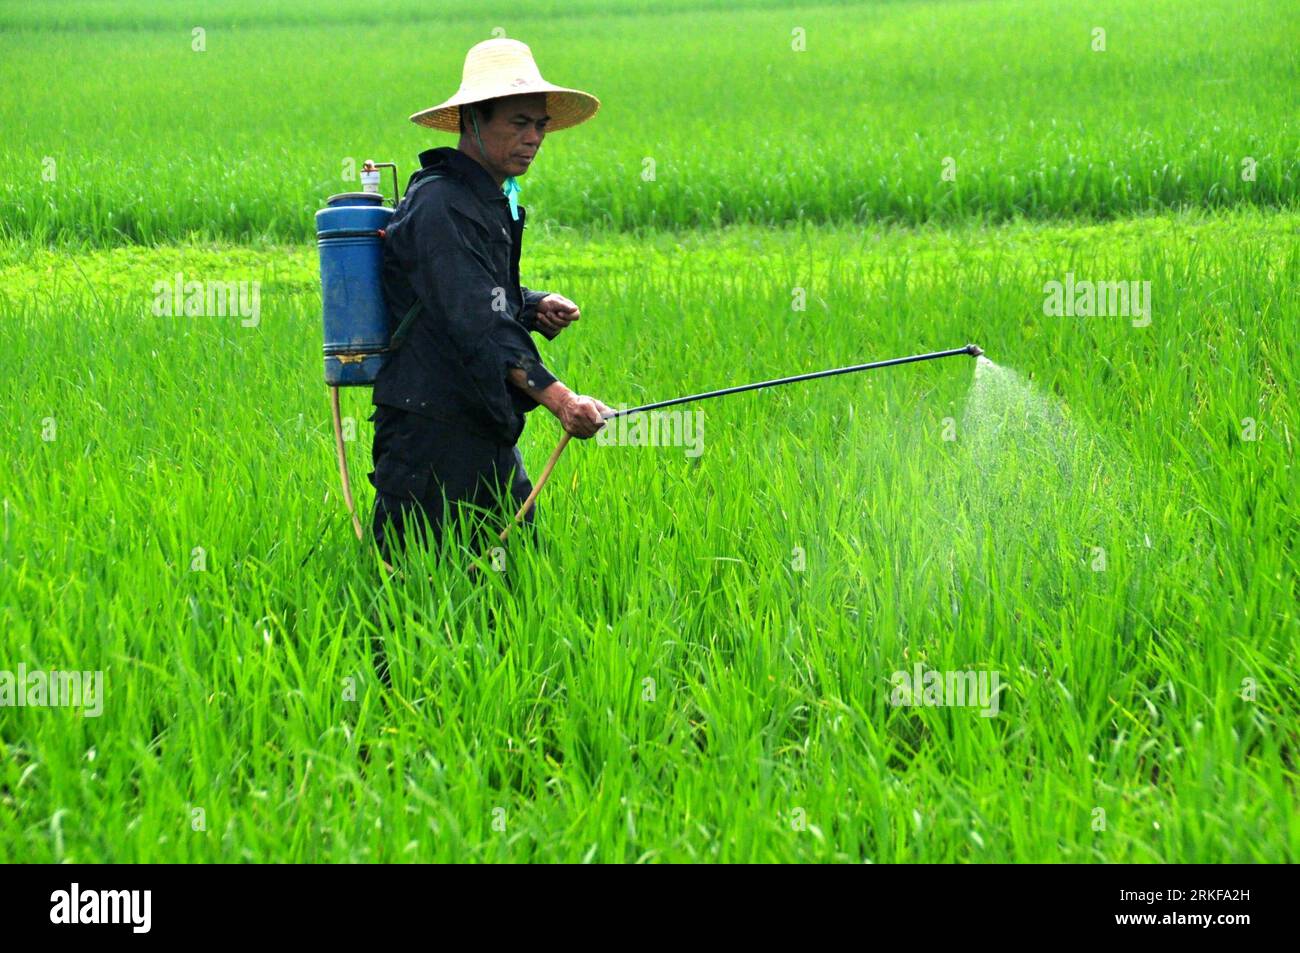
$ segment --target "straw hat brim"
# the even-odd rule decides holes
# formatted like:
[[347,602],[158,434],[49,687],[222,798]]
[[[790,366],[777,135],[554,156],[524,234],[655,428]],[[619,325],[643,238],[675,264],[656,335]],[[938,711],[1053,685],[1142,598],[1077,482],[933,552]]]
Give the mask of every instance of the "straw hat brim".
[[524,85],[507,91],[484,95],[480,92],[468,93],[461,92],[442,103],[411,115],[409,120],[421,126],[454,133],[459,133],[459,106],[490,99],[541,93],[546,93],[546,110],[550,117],[545,131],[549,132],[573,127],[592,117],[600,107],[600,99],[588,93],[542,82]]

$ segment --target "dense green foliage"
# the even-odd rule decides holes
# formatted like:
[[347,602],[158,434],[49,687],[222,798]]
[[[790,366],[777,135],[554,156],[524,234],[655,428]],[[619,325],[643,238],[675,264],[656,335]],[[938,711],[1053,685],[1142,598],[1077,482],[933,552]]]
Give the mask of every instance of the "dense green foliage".
[[[0,705],[0,861],[830,860],[859,861],[1296,861],[1300,560],[1295,503],[1300,294],[1295,11],[1279,3],[1118,3],[1099,20],[1084,3],[912,2],[711,12],[702,4],[547,3],[516,19],[479,4],[388,3],[367,23],[352,3],[101,4],[0,4],[0,229],[0,676],[19,667],[104,672],[103,712]],[[512,536],[501,574],[451,541],[390,579],[351,534],[340,498],[320,357],[320,302],[310,214],[340,181],[343,156],[411,159],[437,137],[404,118],[451,92],[464,49],[499,24],[531,43],[545,74],[605,98],[595,122],[548,138],[523,194],[530,211],[524,283],[573,297],[584,318],[542,349],[548,365],[578,390],[624,404],[978,341],[994,363],[954,358],[702,403],[701,447],[571,444],[541,498],[539,536]],[[155,283],[188,279],[261,283],[259,318],[156,315]],[[1045,287],[1069,280],[1150,282],[1151,319],[1045,314]],[[898,704],[894,677],[915,667],[998,675],[997,710]],[[345,393],[352,472],[363,508],[370,504],[368,392]],[[538,410],[521,446],[535,475],[561,431]],[[206,53],[190,52],[190,26],[206,26]],[[1107,28],[1107,51],[1090,50],[1092,27]],[[789,49],[794,27],[807,28],[807,51]],[[375,675],[382,648],[392,684]]]
[[[158,5],[16,4],[0,14],[0,25],[53,16],[65,29],[37,33],[0,28],[1,227],[8,235],[109,244],[205,237],[310,240],[313,212],[327,195],[356,185],[342,180],[346,160],[387,159],[410,171],[420,149],[456,143],[454,136],[415,127],[406,117],[454,92],[465,49],[499,28],[529,43],[549,80],[593,91],[604,105],[591,123],[550,136],[525,183],[525,200],[541,219],[571,227],[684,227],[732,223],[1002,220],[1011,218],[1110,217],[1178,206],[1294,206],[1300,185],[1300,7],[1275,0],[1123,3],[1101,14],[1081,0],[860,4],[787,9],[759,3],[723,12],[676,2],[664,13],[573,14],[625,5],[589,2],[561,17],[542,7],[513,14],[476,4],[224,3],[193,9]],[[1105,51],[1093,50],[1095,28],[1105,29]],[[195,26],[203,30],[204,52],[193,51]]]
[[[1297,613],[1294,478],[1297,277],[1296,219],[1235,218],[1076,229],[886,233],[732,231],[674,240],[537,241],[532,274],[583,303],[586,317],[545,350],[570,382],[617,403],[977,340],[1029,382],[983,381],[966,357],[733,398],[704,407],[703,451],[574,443],[542,498],[543,541],[513,540],[507,560],[513,591],[494,573],[475,583],[457,553],[392,583],[349,535],[336,489],[319,367],[313,252],[116,250],[71,260],[50,252],[8,267],[0,345],[7,467],[3,545],[4,658],[106,671],[105,715],[0,708],[0,857],[50,859],[763,858],[1129,860],[1294,859]],[[1081,274],[1150,276],[1154,309],[1150,328],[1119,318],[1044,318],[1041,287],[1067,267]],[[178,271],[264,281],[262,320],[152,317],[149,283]],[[1005,686],[997,718],[966,708],[892,708],[890,675],[920,661],[930,668],[997,670]],[[559,433],[541,411],[526,434],[525,457],[535,472]],[[394,670],[390,692],[373,677],[372,638],[385,642]],[[364,422],[351,456],[359,480],[367,459]],[[790,310],[793,286],[808,289],[808,311]],[[1258,441],[1240,440],[1243,417],[1258,420]],[[206,833],[191,831],[192,807],[205,810]],[[360,393],[344,402],[351,417],[367,413]],[[57,440],[41,441],[44,418],[57,420]]]

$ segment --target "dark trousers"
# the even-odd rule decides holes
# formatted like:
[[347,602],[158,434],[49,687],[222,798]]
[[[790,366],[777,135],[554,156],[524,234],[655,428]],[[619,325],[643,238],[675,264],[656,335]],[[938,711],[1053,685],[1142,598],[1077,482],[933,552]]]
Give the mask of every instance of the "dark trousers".
[[[412,538],[434,550],[441,544],[445,518],[456,522],[463,512],[475,527],[478,540],[495,545],[495,534],[509,522],[533,488],[516,445],[496,442],[455,423],[432,420],[380,404],[371,418],[376,424],[373,453],[374,468],[369,477],[377,492],[371,530],[384,559],[390,563]],[[535,507],[525,518],[526,525],[533,523]],[[509,504],[509,513],[502,512],[502,504]]]

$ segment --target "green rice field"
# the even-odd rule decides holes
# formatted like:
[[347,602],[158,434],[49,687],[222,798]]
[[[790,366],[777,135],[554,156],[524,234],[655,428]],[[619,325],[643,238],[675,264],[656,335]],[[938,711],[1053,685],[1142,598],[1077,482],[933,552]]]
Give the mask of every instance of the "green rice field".
[[[1300,10],[1283,2],[920,0],[837,4],[630,2],[357,4],[354,3],[0,2],[0,509],[0,862],[1295,862],[1299,857],[1300,480]],[[405,180],[419,150],[456,141],[405,119],[455,91],[465,50],[497,29],[529,43],[546,78],[602,97],[593,121],[549,136],[522,187],[529,216],[522,281],[576,300],[583,319],[540,348],[548,367],[573,388],[615,406],[977,342],[986,357],[938,360],[704,401],[633,439],[572,441],[539,499],[537,533],[513,535],[501,554],[476,553],[455,535],[390,576],[353,533],[341,498],[321,356],[321,301],[312,214],[363,158],[398,161]],[[103,673],[98,712],[5,695],[18,668]],[[159,290],[177,278],[257,287],[257,314],[158,313]],[[343,393],[352,481],[366,520],[371,501],[369,391]],[[520,449],[535,476],[563,432],[543,408],[532,413]],[[1125,283],[1128,312],[1078,298],[1053,311],[1052,287]],[[981,688],[961,701],[928,697],[914,672]]]

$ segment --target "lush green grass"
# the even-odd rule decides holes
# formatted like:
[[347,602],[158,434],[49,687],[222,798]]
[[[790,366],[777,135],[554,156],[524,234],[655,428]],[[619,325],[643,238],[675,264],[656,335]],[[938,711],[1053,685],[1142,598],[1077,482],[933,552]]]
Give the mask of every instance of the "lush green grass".
[[[585,318],[544,350],[568,381],[611,402],[651,399],[785,373],[980,341],[1003,372],[957,358],[705,404],[704,452],[574,442],[541,498],[542,539],[509,546],[511,592],[491,570],[474,579],[454,551],[393,583],[351,536],[337,493],[320,368],[315,256],[310,247],[111,249],[75,255],[11,245],[0,259],[0,434],[5,446],[0,655],[5,664],[105,670],[107,701],[98,720],[63,710],[0,708],[0,860],[726,859],[1189,861],[1297,860],[1297,527],[1294,512],[1300,218],[1250,213],[1080,226],[898,231],[737,229],[673,236],[533,234],[525,280],[578,299]],[[262,280],[262,322],[149,316],[150,285],[180,270],[190,277]],[[1076,276],[1152,281],[1153,322],[1043,316],[1043,281]],[[890,675],[920,662],[930,669],[998,671],[1005,687],[996,718],[969,708],[892,707]],[[560,433],[542,411],[531,420],[523,450],[534,473]],[[363,488],[370,425],[362,423],[351,461]],[[373,676],[373,638],[393,664],[390,690]],[[344,412],[365,416],[365,394],[348,393]],[[1258,420],[1258,441],[1240,439],[1243,417]],[[808,310],[791,310],[793,286],[807,288]],[[57,440],[41,440],[43,418],[56,418]]]
[[[1294,5],[1262,0],[1094,4],[992,0],[787,6],[756,0],[720,12],[691,0],[504,3],[115,3],[0,3],[0,439],[0,668],[103,670],[104,714],[0,705],[0,861],[407,860],[1295,861],[1299,630],[1295,509],[1300,251],[1297,17]],[[955,358],[703,404],[703,450],[573,443],[541,497],[539,537],[513,536],[504,577],[451,541],[392,580],[351,534],[339,496],[320,361],[320,302],[310,218],[351,157],[412,161],[429,144],[453,144],[404,120],[453,91],[465,48],[500,27],[531,44],[547,77],[602,96],[596,121],[549,138],[526,187],[525,283],[574,297],[585,317],[542,351],[565,381],[614,405],[977,341],[995,364]],[[1045,315],[1044,285],[1075,279],[1151,282],[1152,320]],[[998,710],[894,705],[893,674],[915,667],[999,675]],[[260,319],[154,316],[154,282],[260,281]],[[347,392],[352,474],[368,509],[368,393]],[[521,444],[535,475],[560,433],[539,410]],[[191,28],[206,29],[206,52],[191,51]],[[392,684],[374,674],[382,646]]]
[[[595,121],[549,137],[524,192],[535,217],[569,227],[684,227],[730,223],[999,220],[1083,215],[1101,218],[1179,206],[1294,206],[1300,181],[1300,18],[1295,5],[1277,0],[1122,3],[1101,12],[1081,0],[995,0],[824,5],[789,11],[784,4],[752,3],[727,12],[683,2],[649,5],[588,1],[576,6],[547,3],[517,14],[515,4],[268,4],[231,0],[210,5],[7,4],[0,11],[0,162],[8,172],[0,187],[1,233],[40,241],[161,242],[187,238],[307,240],[323,197],[352,185],[342,180],[345,159],[392,159],[409,172],[420,150],[455,138],[415,127],[405,117],[455,91],[465,49],[499,28],[530,43],[549,79],[595,92],[604,102]],[[191,50],[195,26],[206,29],[206,51]],[[1096,27],[1106,29],[1105,52],[1092,50]],[[795,29],[803,29],[806,50],[791,49]],[[655,160],[654,182],[642,179],[646,158]],[[1256,162],[1254,181],[1242,179],[1247,160]]]

